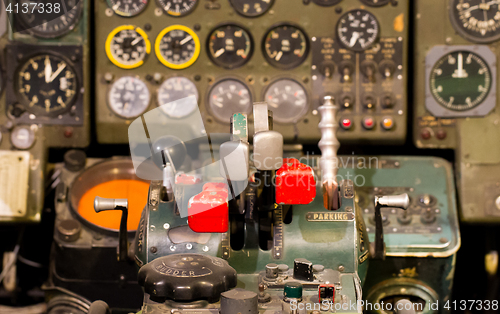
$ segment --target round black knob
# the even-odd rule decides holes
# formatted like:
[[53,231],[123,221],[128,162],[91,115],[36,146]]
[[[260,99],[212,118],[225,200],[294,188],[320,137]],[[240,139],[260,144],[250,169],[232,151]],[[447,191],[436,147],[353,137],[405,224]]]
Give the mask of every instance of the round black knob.
[[183,141],[178,138],[174,136],[163,136],[154,141],[152,146],[153,150],[153,159],[156,165],[161,169],[163,169],[163,165],[171,160],[177,170],[181,165],[182,165],[187,154],[186,146]]
[[219,300],[221,293],[235,287],[237,283],[236,272],[225,260],[215,257],[196,254],[175,254],[156,259],[141,268],[138,275],[138,280],[153,301],[159,302],[163,302],[168,299],[180,302],[189,302],[199,300],[207,300],[210,302],[216,302]]
[[87,157],[84,151],[80,150],[73,150],[75,149],[67,151],[64,155],[64,164],[67,169],[72,172],[76,172],[81,170],[85,167],[86,163],[86,157]]

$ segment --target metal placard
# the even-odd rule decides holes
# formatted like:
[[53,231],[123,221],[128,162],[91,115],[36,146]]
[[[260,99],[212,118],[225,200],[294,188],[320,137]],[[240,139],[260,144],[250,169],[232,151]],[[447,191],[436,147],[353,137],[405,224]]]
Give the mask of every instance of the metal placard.
[[2,150],[0,153],[0,216],[9,217],[21,217],[26,215],[27,207],[28,187],[30,157],[30,153],[23,151],[6,151]]

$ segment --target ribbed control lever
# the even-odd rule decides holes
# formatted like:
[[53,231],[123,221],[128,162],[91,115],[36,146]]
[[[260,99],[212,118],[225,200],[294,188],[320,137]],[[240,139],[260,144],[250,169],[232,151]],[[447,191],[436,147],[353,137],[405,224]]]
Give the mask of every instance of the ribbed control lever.
[[325,96],[323,99],[323,104],[318,109],[321,115],[321,120],[319,124],[319,128],[322,135],[318,145],[322,154],[319,163],[321,174],[321,181],[323,190],[324,207],[329,210],[337,210],[340,206],[340,200],[338,188],[337,175],[338,171],[337,152],[340,145],[336,135],[338,127],[336,116],[338,109],[332,96]]

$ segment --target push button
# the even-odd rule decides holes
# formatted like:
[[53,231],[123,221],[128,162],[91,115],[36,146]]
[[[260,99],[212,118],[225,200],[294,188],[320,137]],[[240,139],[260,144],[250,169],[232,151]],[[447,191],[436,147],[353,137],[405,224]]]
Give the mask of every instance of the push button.
[[368,130],[370,130],[374,128],[375,124],[374,119],[371,117],[365,117],[362,123],[364,128]]
[[352,120],[347,118],[343,118],[345,119],[341,119],[340,124],[342,128],[346,130],[350,129],[353,125]]
[[389,117],[385,117],[381,122],[381,125],[383,129],[387,130],[391,130],[394,126],[395,123],[394,123],[393,119]]

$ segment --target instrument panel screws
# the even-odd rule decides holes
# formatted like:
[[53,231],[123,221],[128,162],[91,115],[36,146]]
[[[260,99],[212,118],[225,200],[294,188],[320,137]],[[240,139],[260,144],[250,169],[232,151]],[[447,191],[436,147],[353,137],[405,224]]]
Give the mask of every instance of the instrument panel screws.
[[209,249],[209,247],[207,246],[205,246],[201,249],[205,252],[207,252]]
[[166,222],[163,226],[164,229],[169,229],[170,227],[171,226],[167,223]]
[[201,75],[195,75],[194,78],[195,81],[200,81],[201,79]]
[[448,242],[448,239],[443,237],[442,239],[441,237],[439,241],[444,244]]
[[147,31],[150,31],[152,28],[151,24],[147,23],[144,25],[144,29]]
[[161,8],[157,8],[154,10],[154,14],[157,16],[161,16],[163,13],[162,9]]
[[342,272],[345,270],[345,267],[342,265],[341,264],[338,268],[339,271]]
[[157,254],[157,248],[155,247],[151,247],[150,249],[151,253],[155,254],[156,252]]
[[193,244],[190,243],[186,244],[186,248],[187,250],[191,250],[193,246],[191,245]]
[[112,74],[108,72],[104,74],[104,80],[108,83],[110,83],[113,79],[113,74]]
[[197,31],[201,30],[201,25],[199,24],[195,24],[194,27],[195,30]]
[[176,249],[176,247],[172,245],[171,247],[170,245],[170,250],[173,251],[177,250]]
[[109,17],[111,17],[113,14],[114,13],[112,9],[111,8],[107,8],[105,11],[105,15]]
[[342,13],[342,8],[339,6],[335,8],[335,12],[338,14]]

